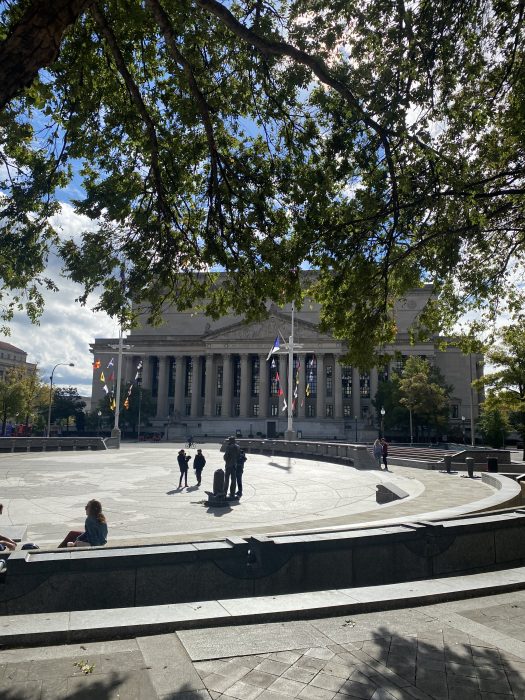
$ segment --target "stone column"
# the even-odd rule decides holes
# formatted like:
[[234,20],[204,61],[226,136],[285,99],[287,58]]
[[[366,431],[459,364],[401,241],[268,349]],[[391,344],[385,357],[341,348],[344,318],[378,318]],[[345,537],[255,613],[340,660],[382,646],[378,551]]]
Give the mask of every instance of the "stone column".
[[374,366],[370,371],[370,399],[374,401],[378,388],[378,369]]
[[191,417],[199,417],[199,410],[201,387],[200,355],[192,355],[192,381],[191,404]]
[[152,390],[152,384],[151,361],[151,357],[148,355],[143,356],[142,379],[142,388],[151,392]]
[[306,355],[302,352],[299,356],[299,366],[298,370],[299,374],[298,397],[298,417],[301,418],[305,417],[306,412],[305,408],[306,402],[306,397],[305,393],[306,385],[306,380],[305,376],[306,370]]
[[206,356],[205,381],[204,415],[210,418],[213,414],[214,394],[214,355],[209,353]]
[[222,407],[222,412],[221,410],[222,417],[231,417],[232,401],[232,361],[230,353],[223,353],[223,384]]
[[269,365],[266,359],[266,355],[261,354],[259,357],[259,416],[263,418],[266,418],[268,414],[268,397],[269,389],[268,391],[269,381]]
[[169,377],[168,356],[159,356],[158,392],[157,401],[157,407],[156,418],[165,418],[168,414],[168,379]]
[[334,417],[340,420],[343,416],[343,412],[342,408],[343,404],[342,389],[342,366],[337,355],[334,353]]
[[359,368],[353,367],[352,372],[352,395],[353,413],[358,419],[361,418],[361,412],[360,408],[361,404],[360,389],[360,373]]
[[249,416],[249,405],[251,392],[250,389],[249,362],[249,355],[245,353],[240,355],[240,370],[241,374],[240,387],[240,417],[245,418]]
[[321,354],[317,356],[317,387],[316,410],[316,414],[317,418],[325,418],[325,395],[326,391],[325,378],[324,355]]
[[174,407],[174,412],[178,412],[180,416],[185,416],[184,403],[184,395],[185,373],[185,358],[181,355],[177,355],[175,359],[175,384]]

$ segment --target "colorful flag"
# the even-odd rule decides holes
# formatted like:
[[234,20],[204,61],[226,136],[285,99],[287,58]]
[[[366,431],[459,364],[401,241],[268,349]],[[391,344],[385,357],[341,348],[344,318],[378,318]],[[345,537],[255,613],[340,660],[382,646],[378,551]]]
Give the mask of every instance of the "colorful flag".
[[110,409],[114,411],[116,410],[116,402],[115,398],[112,398],[110,402]]
[[308,398],[310,395],[310,386],[309,384],[306,386],[305,393]]
[[109,389],[108,389],[107,385],[104,385],[103,389],[107,395],[109,393]]
[[104,383],[106,382],[106,380],[103,372],[101,372],[100,377],[100,381]]
[[266,361],[268,361],[273,354],[279,352],[279,336],[277,336],[272,347],[267,356]]
[[278,370],[276,373],[275,380],[278,382],[280,382],[280,378]]
[[126,398],[123,404],[125,409],[129,409],[129,400],[130,399]]
[[99,369],[101,365],[101,364],[100,360],[95,360],[92,364],[93,369]]
[[276,363],[274,358],[273,357],[271,364],[271,368],[276,368]]
[[280,386],[278,389],[278,396],[280,396],[284,395],[284,392],[282,388]]
[[114,358],[112,357],[109,362],[107,366],[107,368],[113,367],[114,365]]
[[113,371],[109,377],[108,381],[110,382],[114,382],[115,380],[115,376]]
[[287,408],[287,403],[285,398],[283,398],[283,403],[282,412],[284,412]]

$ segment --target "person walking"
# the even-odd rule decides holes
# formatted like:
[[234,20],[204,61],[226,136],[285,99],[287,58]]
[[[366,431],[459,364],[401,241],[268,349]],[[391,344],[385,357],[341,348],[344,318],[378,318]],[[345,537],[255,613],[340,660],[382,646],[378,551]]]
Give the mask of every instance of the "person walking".
[[382,451],[382,457],[385,470],[388,471],[388,460],[387,462],[388,454],[388,444],[384,438],[381,439]]
[[381,441],[377,437],[373,445],[373,455],[376,461],[378,468],[381,469],[381,464],[383,452],[383,447]]
[[180,478],[178,488],[182,488],[182,483],[183,477],[185,482],[185,487],[189,486],[188,485],[187,480],[188,464],[191,458],[190,455],[186,455],[185,450],[181,449],[178,454],[177,459],[180,471]]
[[236,468],[236,473],[237,491],[236,496],[241,498],[243,491],[243,486],[242,482],[244,467],[244,465],[247,459],[246,454],[244,449],[240,448],[240,452],[239,457],[237,461]]
[[195,474],[197,481],[197,485],[201,485],[201,477],[202,471],[206,463],[206,460],[203,454],[201,449],[198,449],[193,462],[193,469],[195,470]]
[[235,498],[236,476],[236,467],[240,454],[240,447],[235,441],[235,437],[230,436],[224,452],[225,472],[224,492],[228,495],[228,489],[231,490],[229,494],[231,498]]

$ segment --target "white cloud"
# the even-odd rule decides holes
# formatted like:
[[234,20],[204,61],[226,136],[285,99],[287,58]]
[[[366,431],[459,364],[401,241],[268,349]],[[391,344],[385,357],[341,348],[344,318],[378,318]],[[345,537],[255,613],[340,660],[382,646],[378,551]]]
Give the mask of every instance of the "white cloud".
[[[37,363],[41,374],[48,382],[52,367],[58,363],[74,363],[74,367],[65,366],[56,368],[54,375],[54,385],[59,386],[76,386],[81,395],[91,396],[92,360],[89,345],[97,337],[116,337],[118,333],[118,324],[105,313],[91,311],[97,305],[97,296],[91,295],[86,306],[82,306],[74,300],[81,294],[81,286],[60,276],[60,261],[56,258],[51,258],[46,274],[54,280],[59,288],[59,292],[44,292],[45,302],[45,309],[38,326],[33,325],[23,313],[17,314],[11,324],[11,335],[4,340],[28,352],[28,362]],[[69,204],[63,203],[61,212],[52,218],[52,224],[61,230],[62,237],[78,239],[82,231],[94,227],[94,223],[86,217],[77,215]]]

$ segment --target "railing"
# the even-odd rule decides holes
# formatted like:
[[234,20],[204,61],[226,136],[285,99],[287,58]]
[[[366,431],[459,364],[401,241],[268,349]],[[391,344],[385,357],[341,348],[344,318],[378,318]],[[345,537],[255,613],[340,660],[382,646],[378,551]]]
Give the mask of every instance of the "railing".
[[0,452],[24,452],[37,451],[88,450],[103,450],[107,449],[104,439],[100,437],[26,437],[2,437],[0,440]]
[[306,458],[321,458],[326,461],[331,461],[341,463],[346,463],[357,468],[366,469],[374,469],[377,465],[367,446],[348,443],[336,443],[302,440],[293,441],[262,439],[246,439],[238,438],[237,443],[248,452],[266,453],[272,455],[296,456]]

